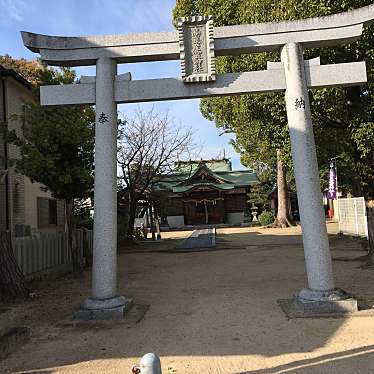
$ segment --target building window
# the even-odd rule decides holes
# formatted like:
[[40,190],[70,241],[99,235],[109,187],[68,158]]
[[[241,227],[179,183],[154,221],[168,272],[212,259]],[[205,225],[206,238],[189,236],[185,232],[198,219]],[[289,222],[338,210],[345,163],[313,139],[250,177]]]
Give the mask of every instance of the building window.
[[49,199],[49,224],[52,225],[57,225],[57,201],[55,200]]
[[58,200],[50,198],[38,197],[37,200],[37,209],[38,223],[38,227],[62,226],[64,223],[64,203],[62,200]]

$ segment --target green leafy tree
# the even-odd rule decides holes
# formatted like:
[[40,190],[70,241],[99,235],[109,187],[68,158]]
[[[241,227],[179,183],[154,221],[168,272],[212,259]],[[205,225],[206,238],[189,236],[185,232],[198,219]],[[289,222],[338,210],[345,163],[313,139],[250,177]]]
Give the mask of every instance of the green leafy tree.
[[269,191],[264,184],[260,183],[259,183],[252,186],[251,187],[250,191],[248,194],[248,203],[250,203],[253,207],[253,205],[258,207],[262,209],[268,202],[269,200],[268,194],[269,196]]
[[[340,170],[339,185],[354,194],[372,197],[374,193],[373,172],[374,155],[373,150],[374,139],[373,108],[374,27],[365,29],[362,39],[357,42],[332,48],[309,50],[305,51],[305,59],[320,56],[322,64],[362,61],[367,61],[368,86],[317,90],[311,92],[311,105],[317,148],[317,154],[320,166],[323,187],[327,186],[328,159],[337,156]],[[292,166],[285,105],[283,94],[271,93],[264,94],[205,99],[201,100],[201,111],[205,117],[215,122],[217,127],[235,132],[237,138],[233,143],[242,156],[242,162],[253,169],[258,162],[264,163],[270,168],[278,168],[278,190],[286,191],[286,185],[280,186],[286,179],[285,170],[292,170]],[[371,4],[371,0],[298,0],[280,0],[275,5],[272,0],[177,0],[173,14],[174,18],[196,14],[213,14],[215,26],[220,26],[237,24],[289,20],[328,15]],[[229,57],[218,57],[217,62],[217,73],[266,70],[266,62],[279,60],[279,53],[263,53]],[[284,208],[280,218],[278,208],[278,217],[282,226],[288,218]]]
[[15,59],[10,56],[8,54],[0,56],[0,65],[8,69],[12,69],[25,78],[25,79],[36,87],[41,83],[40,80],[41,79],[40,72],[42,67],[41,63],[37,60],[27,60],[23,58],[21,59]]
[[273,224],[275,219],[273,213],[269,211],[264,211],[259,215],[258,220],[261,226],[268,226]]
[[[65,200],[66,216],[66,229],[68,236],[68,246],[72,253],[74,272],[80,272],[83,264],[76,246],[75,237],[74,206],[76,200],[90,197],[93,185],[94,124],[95,118],[94,110],[90,106],[49,108],[41,106],[37,103],[30,102],[25,104],[25,109],[22,118],[25,124],[22,137],[17,137],[15,133],[8,134],[10,140],[16,143],[20,148],[20,158],[15,161],[16,171],[28,176],[32,182],[38,182],[44,184],[51,192],[54,197]],[[37,85],[71,83],[75,82],[75,71],[65,68],[59,70],[40,66],[36,79]]]

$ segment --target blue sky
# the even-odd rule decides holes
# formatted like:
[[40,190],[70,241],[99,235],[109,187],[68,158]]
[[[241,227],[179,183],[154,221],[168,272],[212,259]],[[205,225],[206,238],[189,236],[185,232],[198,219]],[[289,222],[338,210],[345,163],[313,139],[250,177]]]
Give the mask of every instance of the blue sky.
[[[1,17],[0,22],[0,54],[9,54],[14,57],[19,58],[23,57],[29,59],[38,57],[23,46],[19,31],[23,30],[50,35],[79,36],[85,35],[116,34],[167,31],[173,30],[171,13],[176,0],[66,0],[62,1],[52,0],[0,0]],[[135,105],[120,105],[119,110],[125,115],[131,115],[138,106],[145,110],[154,106],[155,110],[162,112],[168,111],[175,121],[191,127],[195,130],[195,140],[202,145],[201,157],[207,158],[222,155],[224,148],[227,156],[232,158],[234,169],[242,168],[239,157],[228,143],[232,135],[219,135],[220,131],[216,129],[214,123],[205,120],[199,112],[199,100],[182,100],[156,103],[150,103]],[[172,77],[181,75],[179,61],[163,62],[119,65],[119,73],[131,71],[133,79]],[[77,69],[78,74],[95,75],[95,67]]]

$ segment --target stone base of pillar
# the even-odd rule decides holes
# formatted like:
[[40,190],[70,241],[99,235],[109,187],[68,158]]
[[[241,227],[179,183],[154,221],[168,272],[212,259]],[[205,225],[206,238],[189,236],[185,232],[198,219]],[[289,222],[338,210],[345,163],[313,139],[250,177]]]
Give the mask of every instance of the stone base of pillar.
[[292,299],[286,299],[278,300],[279,305],[288,318],[299,318],[322,317],[333,317],[358,312],[358,307],[357,300],[352,297],[344,291],[340,289],[335,289],[328,291],[319,291],[308,289],[303,289]]
[[358,311],[358,307],[357,300],[353,298],[343,290],[339,289],[335,289],[328,291],[320,291],[308,289],[306,288],[299,292],[295,297],[296,305],[306,314],[340,314],[356,312]]
[[102,300],[89,298],[83,302],[79,310],[74,314],[73,319],[76,320],[111,320],[122,319],[127,311],[132,307],[133,303],[132,299],[128,299],[122,296]]
[[295,296],[301,302],[324,301],[322,302],[329,301],[339,301],[344,300],[351,299],[351,297],[348,293],[343,290],[338,288],[326,291],[313,290],[308,288],[304,288]]

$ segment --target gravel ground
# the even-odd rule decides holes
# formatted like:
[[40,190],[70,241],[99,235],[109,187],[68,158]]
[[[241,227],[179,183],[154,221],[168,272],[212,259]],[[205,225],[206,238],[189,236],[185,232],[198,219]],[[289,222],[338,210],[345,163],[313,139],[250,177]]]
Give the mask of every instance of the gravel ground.
[[[69,327],[61,324],[90,292],[89,270],[79,279],[68,277],[35,284],[36,298],[25,303],[12,305],[21,321],[32,329],[32,337],[29,343],[0,363],[0,373],[131,373],[131,368],[143,354],[151,351],[160,355],[164,373],[231,373],[235,374],[296,373],[334,373],[339,374],[374,373],[374,316],[321,319],[287,319],[276,303],[278,298],[287,298],[305,286],[305,273],[300,232],[299,228],[283,229],[238,228],[218,230],[217,250],[191,253],[168,253],[188,232],[168,233],[163,236],[169,239],[155,245],[140,244],[136,253],[123,252],[119,257],[119,286],[120,294],[132,297],[136,304],[149,305],[145,318],[138,323],[130,321],[83,324]],[[355,259],[363,254],[357,241],[331,236],[333,263],[337,285],[362,299],[374,300],[374,270],[360,270],[360,262]],[[328,224],[329,231],[333,234],[337,226]],[[151,253],[153,246],[158,252]]]

